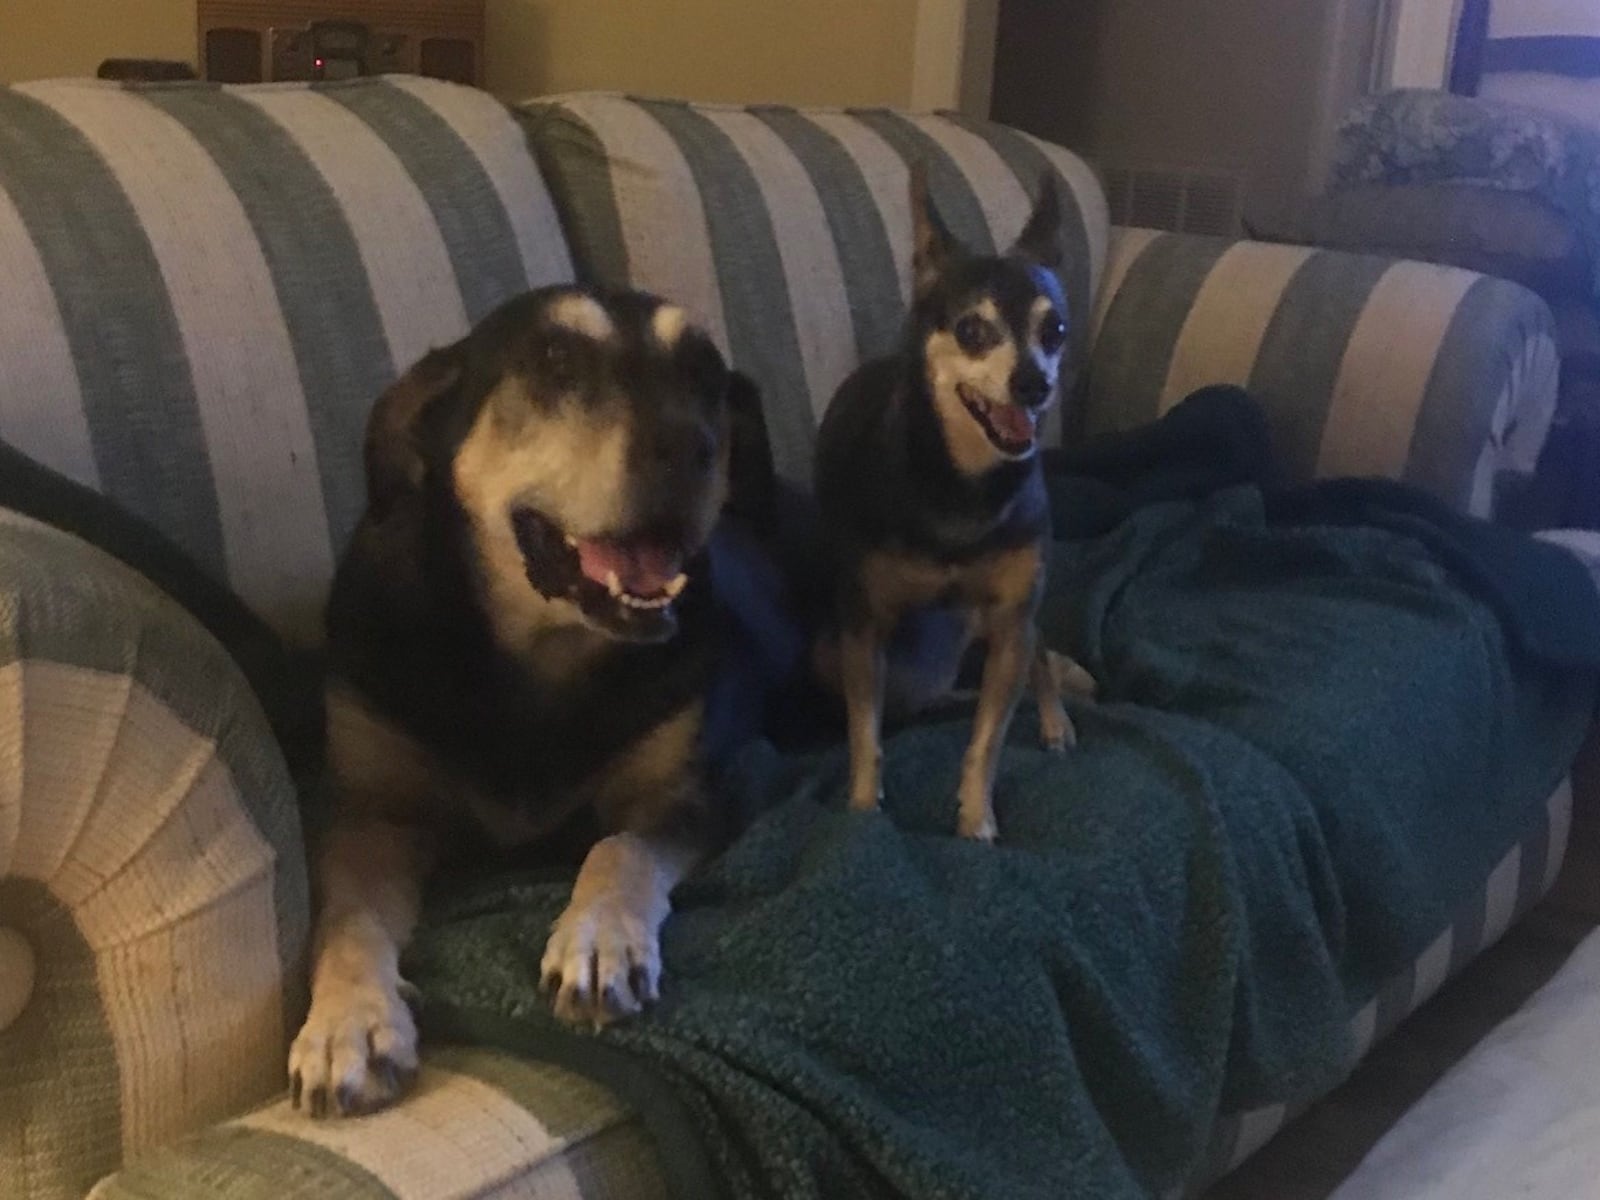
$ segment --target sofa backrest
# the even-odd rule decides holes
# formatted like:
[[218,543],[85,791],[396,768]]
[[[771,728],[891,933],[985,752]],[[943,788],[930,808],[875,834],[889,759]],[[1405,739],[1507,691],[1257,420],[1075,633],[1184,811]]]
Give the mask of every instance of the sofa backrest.
[[372,401],[413,361],[527,287],[570,279],[570,262],[551,204],[516,121],[489,95],[433,81],[406,78],[323,85],[220,88],[200,83],[130,87],[92,81],[53,81],[0,90],[0,438],[146,518],[288,635],[314,640],[331,570],[362,510],[362,433]]
[[1063,276],[1078,350],[1087,343],[1090,306],[1105,257],[1109,225],[1103,192],[1089,168],[1073,154],[1009,128],[950,115],[912,115],[890,111],[716,106],[588,93],[532,101],[518,107],[538,161],[555,198],[580,277],[611,285],[630,285],[672,296],[704,322],[736,364],[760,383],[777,470],[791,485],[808,485],[814,426],[838,384],[858,364],[891,348],[905,319],[911,247],[908,163],[926,161],[934,201],[953,232],[976,250],[1006,249],[1017,236],[1047,171],[1060,182],[1069,252]]

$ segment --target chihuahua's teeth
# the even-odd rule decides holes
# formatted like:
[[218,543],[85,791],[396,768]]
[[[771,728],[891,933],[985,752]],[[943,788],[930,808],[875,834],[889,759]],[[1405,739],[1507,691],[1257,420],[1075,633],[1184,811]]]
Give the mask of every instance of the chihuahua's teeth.
[[682,593],[689,581],[687,574],[679,573],[676,577],[666,584],[664,591],[666,596],[669,600],[675,598]]
[[606,580],[606,584],[609,594],[614,598],[623,597],[624,595],[619,577],[615,571],[609,571]]
[[568,534],[564,536],[564,540],[567,547],[576,549],[578,544],[576,538],[572,535]]

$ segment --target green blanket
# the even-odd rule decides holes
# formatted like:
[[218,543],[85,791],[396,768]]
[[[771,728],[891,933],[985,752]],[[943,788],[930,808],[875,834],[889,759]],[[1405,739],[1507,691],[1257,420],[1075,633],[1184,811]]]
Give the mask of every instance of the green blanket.
[[[569,880],[525,875],[442,889],[405,965],[425,996],[424,1027],[432,1036],[491,1040],[590,1072],[642,1111],[676,1197],[1127,1198],[1164,1195],[1192,1175],[1220,1116],[1324,1092],[1349,1068],[1348,1018],[1439,934],[1505,851],[1533,826],[1581,740],[1593,708],[1593,671],[1523,649],[1539,611],[1478,590],[1435,544],[1422,509],[1384,520],[1373,494],[1296,504],[1137,453],[1099,478],[1058,476],[1057,501],[1079,498],[1105,518],[1056,544],[1044,623],[1048,639],[1083,659],[1103,684],[1099,702],[1072,705],[1081,743],[1063,757],[1039,751],[1034,708],[1020,710],[996,788],[1001,844],[982,847],[953,837],[954,791],[970,713],[951,710],[895,734],[887,743],[883,814],[847,814],[841,749],[784,752],[758,741],[738,756],[720,786],[756,819],[734,846],[681,887],[663,938],[668,990],[649,1017],[592,1037],[558,1030],[535,991],[537,956]],[[1500,570],[1537,572],[1550,564],[1513,553]],[[1590,587],[1573,610],[1600,629]],[[1472,525],[1449,532],[1471,561]]]

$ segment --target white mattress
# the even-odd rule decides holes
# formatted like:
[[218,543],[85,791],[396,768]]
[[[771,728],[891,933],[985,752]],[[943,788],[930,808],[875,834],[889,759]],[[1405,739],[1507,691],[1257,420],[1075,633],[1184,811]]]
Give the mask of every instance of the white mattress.
[[1600,1200],[1600,934],[1599,930],[1578,947],[1558,974],[1514,1016],[1503,1023],[1451,1070],[1390,1130],[1330,1200]]

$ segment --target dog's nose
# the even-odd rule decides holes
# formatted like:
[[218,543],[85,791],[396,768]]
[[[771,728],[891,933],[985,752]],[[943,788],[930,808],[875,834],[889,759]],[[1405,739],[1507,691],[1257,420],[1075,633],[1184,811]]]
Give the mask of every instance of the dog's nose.
[[1040,407],[1048,401],[1051,390],[1050,382],[1043,372],[1034,364],[1026,363],[1018,366],[1013,372],[1010,382],[1010,391],[1015,402],[1030,408]]

